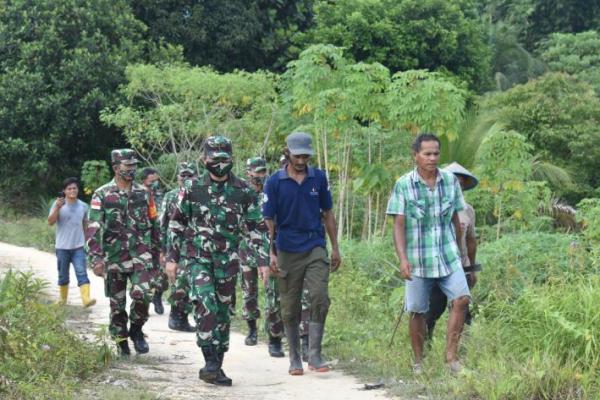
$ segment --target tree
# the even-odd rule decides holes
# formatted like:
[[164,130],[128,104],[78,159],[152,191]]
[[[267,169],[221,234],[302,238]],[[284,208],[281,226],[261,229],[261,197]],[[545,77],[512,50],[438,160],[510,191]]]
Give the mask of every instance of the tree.
[[473,4],[470,0],[346,0],[332,2],[322,0],[315,4],[315,27],[298,36],[300,45],[326,43],[347,48],[349,53],[355,60],[368,63],[379,62],[394,72],[412,69],[444,70],[452,72],[468,83],[471,88],[481,90],[489,86],[489,68],[490,54],[485,38],[485,31]]
[[566,33],[556,33],[552,34],[545,40],[541,44],[539,49],[542,60],[547,63],[549,69],[553,71],[562,72],[577,76],[578,78],[591,84],[599,95],[600,93],[600,34],[596,31],[588,31],[576,34]]
[[173,184],[176,180],[176,164],[183,161],[200,163],[203,140],[210,135],[223,134],[233,139],[235,159],[240,170],[247,157],[265,155],[269,138],[275,129],[278,103],[273,78],[270,74],[238,72],[226,74],[220,74],[211,69],[178,65],[157,66],[140,64],[127,67],[127,83],[121,90],[124,100],[117,108],[104,110],[101,121],[121,129],[128,143],[135,149],[146,164],[159,168],[167,184]]
[[0,187],[1,196],[14,200],[17,193],[24,195],[37,190],[45,190],[47,184],[56,187],[66,175],[78,175],[80,165],[87,159],[106,158],[111,147],[122,143],[117,131],[102,125],[98,118],[100,110],[115,103],[118,96],[116,90],[124,80],[124,66],[142,56],[141,35],[144,29],[142,24],[134,18],[125,0],[41,0],[35,1],[17,0],[3,3],[0,13],[0,126],[0,163],[15,167],[6,169]]
[[600,133],[598,126],[600,119],[600,100],[595,94],[590,85],[566,74],[550,73],[523,85],[518,85],[508,91],[488,96],[482,103],[482,109],[493,110],[497,113],[498,121],[508,129],[517,131],[526,137],[528,142],[534,146],[533,152],[544,160],[569,170],[576,183],[576,187],[559,189],[558,193],[574,204],[587,194],[600,185],[600,179],[597,172],[600,167]]
[[254,72],[259,69],[282,70],[290,59],[298,54],[291,41],[294,35],[308,28],[312,22],[312,0],[283,1],[279,0],[231,0],[227,1],[211,0],[206,1],[188,0],[130,0],[136,16],[148,26],[148,37],[155,41],[164,40],[169,43],[182,46],[187,61],[194,65],[210,65],[220,71],[232,71],[236,68]]

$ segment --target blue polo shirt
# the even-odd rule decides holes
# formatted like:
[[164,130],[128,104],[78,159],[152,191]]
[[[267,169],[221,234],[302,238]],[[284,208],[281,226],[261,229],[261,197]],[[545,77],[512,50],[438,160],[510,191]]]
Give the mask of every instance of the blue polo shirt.
[[326,247],[325,230],[322,222],[321,213],[332,209],[332,198],[325,173],[319,169],[308,167],[307,175],[301,184],[289,177],[286,169],[281,169],[267,180],[264,191],[263,216],[268,219],[276,220],[277,237],[276,242],[277,249],[294,253],[300,253],[309,251],[316,247]]

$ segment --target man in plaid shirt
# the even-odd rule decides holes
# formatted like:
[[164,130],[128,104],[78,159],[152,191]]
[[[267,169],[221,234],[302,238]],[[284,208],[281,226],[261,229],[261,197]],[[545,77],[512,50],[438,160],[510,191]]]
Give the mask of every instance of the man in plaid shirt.
[[394,241],[397,254],[400,260],[400,274],[406,281],[406,309],[410,314],[409,330],[415,359],[414,369],[415,373],[420,373],[423,354],[423,346],[426,332],[425,315],[429,308],[429,299],[432,286],[437,285],[452,303],[452,308],[448,321],[446,344],[446,360],[451,372],[459,372],[462,367],[457,357],[458,341],[463,328],[465,312],[470,300],[470,293],[462,267],[461,256],[457,240],[460,235],[460,223],[457,213],[465,208],[465,204],[458,180],[454,174],[442,171],[438,167],[440,154],[440,141],[434,134],[422,133],[417,136],[413,145],[413,150],[416,168],[396,181],[387,209],[387,215],[394,215]]

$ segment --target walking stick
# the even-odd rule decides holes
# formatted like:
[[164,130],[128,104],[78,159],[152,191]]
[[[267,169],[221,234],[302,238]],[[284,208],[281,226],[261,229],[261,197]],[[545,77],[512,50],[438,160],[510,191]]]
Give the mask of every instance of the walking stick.
[[392,348],[391,347],[393,344],[394,339],[398,329],[403,317],[405,311],[405,307],[403,303],[402,306],[401,311],[397,319],[395,327],[392,334],[388,348]]

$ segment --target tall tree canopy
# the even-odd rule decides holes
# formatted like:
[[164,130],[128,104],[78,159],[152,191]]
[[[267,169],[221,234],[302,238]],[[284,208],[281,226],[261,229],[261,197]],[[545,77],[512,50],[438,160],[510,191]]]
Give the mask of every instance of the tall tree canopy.
[[484,27],[471,0],[341,0],[336,2],[320,1],[315,5],[315,27],[299,37],[302,45],[309,43],[329,43],[346,48],[356,61],[378,62],[389,68],[393,72],[412,69],[447,70],[464,79],[472,88],[481,89],[486,88],[489,82],[490,51],[486,43]]
[[148,36],[155,41],[163,40],[183,47],[186,60],[195,65],[210,65],[221,71],[231,71],[238,68],[253,71],[260,69],[281,70],[289,59],[300,52],[291,45],[291,39],[295,34],[308,28],[312,20],[312,0],[283,1],[279,0],[204,0],[131,0],[135,15],[149,27]]
[[108,128],[99,121],[99,111],[116,102],[117,88],[124,80],[125,66],[142,55],[141,41],[144,26],[134,18],[126,0],[40,0],[36,1],[16,0],[3,3],[0,15],[0,131],[0,163],[16,167],[5,170],[0,189],[5,197],[20,192],[25,188],[30,192],[32,187],[43,188],[44,184],[60,182],[67,174],[76,175],[84,160],[99,157],[98,151],[122,142],[120,136],[114,129]]

